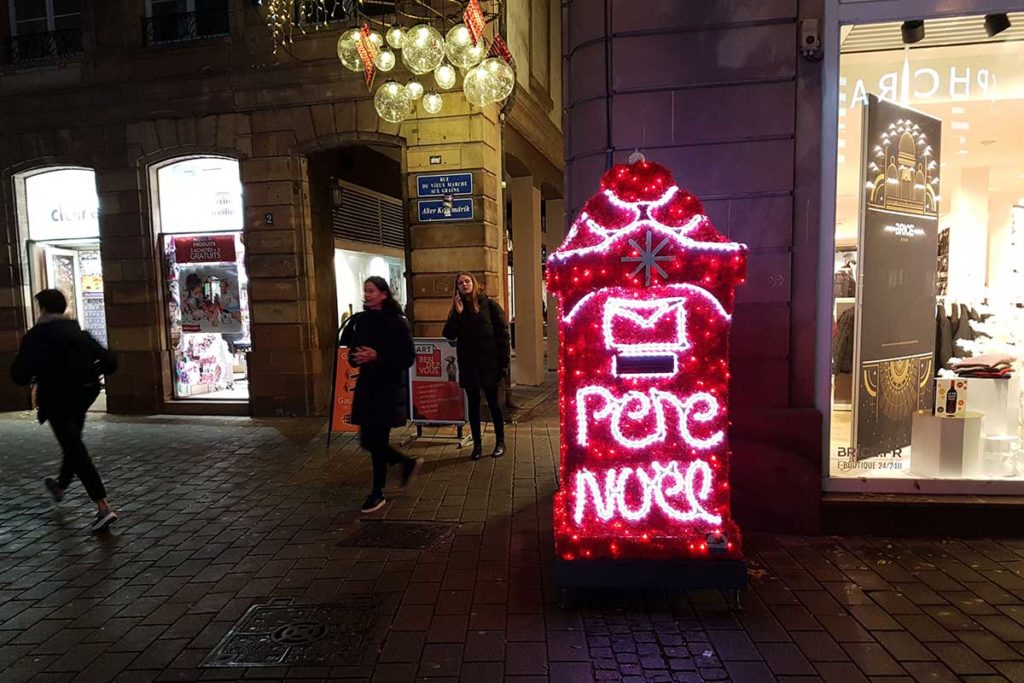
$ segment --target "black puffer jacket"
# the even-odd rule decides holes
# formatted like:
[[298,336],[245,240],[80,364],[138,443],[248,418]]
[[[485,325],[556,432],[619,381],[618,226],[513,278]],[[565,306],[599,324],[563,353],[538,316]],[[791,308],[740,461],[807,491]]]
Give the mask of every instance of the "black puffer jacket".
[[482,293],[478,298],[479,312],[474,312],[467,302],[462,313],[451,312],[443,330],[443,337],[456,341],[460,387],[496,387],[508,369],[510,361],[510,337],[505,315],[499,304]]
[[11,376],[16,384],[24,386],[35,383],[37,387],[38,419],[42,424],[52,415],[84,413],[100,393],[100,376],[113,373],[117,367],[116,358],[87,332],[82,330],[76,320],[55,316],[45,316],[26,333],[11,369]]
[[404,425],[409,415],[408,370],[415,360],[414,346],[408,323],[402,314],[395,310],[384,309],[364,311],[352,317],[343,329],[339,342],[353,351],[360,346],[372,348],[378,353],[376,360],[361,366],[353,398],[352,423],[360,426],[397,427]]

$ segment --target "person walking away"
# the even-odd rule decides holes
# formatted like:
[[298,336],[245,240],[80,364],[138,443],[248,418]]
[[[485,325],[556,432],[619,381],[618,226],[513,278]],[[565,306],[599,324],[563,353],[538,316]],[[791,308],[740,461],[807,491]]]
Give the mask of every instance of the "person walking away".
[[480,418],[480,392],[484,395],[492,418],[496,442],[491,457],[498,458],[505,454],[503,414],[498,399],[498,385],[508,371],[510,363],[510,337],[504,312],[498,303],[484,294],[473,273],[462,272],[456,278],[451,310],[443,330],[443,337],[455,341],[460,385],[465,390],[468,400],[468,414],[474,445],[470,458],[477,461],[482,455],[482,444]]
[[373,474],[372,490],[361,507],[361,512],[370,513],[380,509],[387,502],[383,492],[389,465],[400,465],[402,469],[401,485],[404,489],[417,474],[422,464],[422,459],[415,459],[399,452],[389,444],[391,428],[405,425],[409,407],[407,370],[415,360],[414,346],[408,323],[386,280],[375,275],[364,282],[364,311],[351,317],[341,331],[339,342],[350,349],[350,361],[360,368],[353,397],[352,422],[360,427],[360,445],[371,454]]
[[38,321],[25,335],[11,369],[12,379],[20,386],[36,385],[39,423],[49,422],[63,453],[63,458],[58,479],[46,478],[44,484],[56,502],[62,501],[73,478],[77,476],[99,509],[90,529],[98,534],[118,519],[107,500],[106,490],[82,440],[86,412],[100,393],[100,377],[113,373],[117,367],[116,357],[79,326],[78,322],[65,316],[67,301],[59,290],[45,289],[35,295],[40,314]]

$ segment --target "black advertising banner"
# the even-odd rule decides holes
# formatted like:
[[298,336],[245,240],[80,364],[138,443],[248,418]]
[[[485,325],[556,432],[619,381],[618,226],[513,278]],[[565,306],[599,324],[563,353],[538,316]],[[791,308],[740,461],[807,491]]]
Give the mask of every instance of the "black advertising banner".
[[854,374],[856,380],[855,415],[855,441],[858,459],[895,454],[910,445],[913,413],[931,406],[933,395],[937,234],[938,219],[941,121],[870,94],[864,112],[863,186],[860,228],[860,287]]

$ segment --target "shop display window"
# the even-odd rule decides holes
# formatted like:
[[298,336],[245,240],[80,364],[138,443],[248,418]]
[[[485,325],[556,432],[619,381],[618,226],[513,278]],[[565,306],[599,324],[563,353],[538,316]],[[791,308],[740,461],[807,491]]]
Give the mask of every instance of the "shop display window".
[[404,309],[406,302],[405,261],[402,257],[388,253],[375,253],[336,248],[334,262],[337,292],[339,326],[349,317],[363,308],[363,284],[369,276],[382,276],[389,284],[395,298]]
[[248,281],[245,265],[245,245],[242,231],[242,200],[237,161],[218,157],[201,157],[182,160],[157,169],[158,224],[162,233],[160,240],[166,289],[168,346],[174,399],[248,400],[247,354],[251,348]]
[[[49,168],[15,177],[15,185],[19,199],[18,210],[19,221],[27,237],[25,244],[31,293],[47,288],[59,289],[68,301],[67,315],[78,320],[81,326],[102,344],[108,346],[99,225],[99,206],[94,173],[91,169],[75,168]],[[36,312],[30,305],[33,319]]]
[[1013,28],[991,38],[984,33],[984,16],[926,20],[926,41],[903,45],[899,23],[841,27],[838,128],[830,431],[826,473],[832,480],[947,480],[1024,481],[1021,376],[1024,364],[1024,194],[1024,42],[1024,12],[1009,15]]

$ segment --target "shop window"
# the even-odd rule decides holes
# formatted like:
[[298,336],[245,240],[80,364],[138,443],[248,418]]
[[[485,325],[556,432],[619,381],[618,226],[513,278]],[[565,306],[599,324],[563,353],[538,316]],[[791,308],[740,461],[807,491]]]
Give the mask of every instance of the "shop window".
[[166,284],[167,332],[174,399],[248,399],[247,354],[251,347],[247,273],[245,268],[241,185],[237,160],[216,157],[199,157],[171,163],[156,169],[156,223],[161,231],[162,265]]
[[401,252],[386,250],[369,251],[353,249],[336,248],[334,262],[337,292],[339,324],[355,313],[363,309],[363,284],[368,277],[375,276],[383,277],[388,283],[396,300],[404,309],[406,305],[405,258]]
[[22,228],[31,294],[46,288],[60,289],[69,303],[67,314],[75,319],[100,342],[107,345],[103,272],[100,248],[99,209],[94,173],[91,169],[60,168],[43,170],[15,177],[19,222]]
[[81,0],[12,0],[9,6],[12,32],[7,45],[6,60],[13,64],[59,58],[82,53],[81,12]]
[[907,47],[901,40],[901,23],[843,27],[840,54],[833,316],[831,413],[827,469],[831,488],[844,488],[843,482],[876,490],[903,490],[893,481],[946,479],[1024,482],[1021,375],[1024,352],[1024,168],[1024,137],[1019,132],[1024,113],[1024,13],[1010,14],[1012,28],[994,37],[986,36],[984,16],[925,20],[925,40]]

